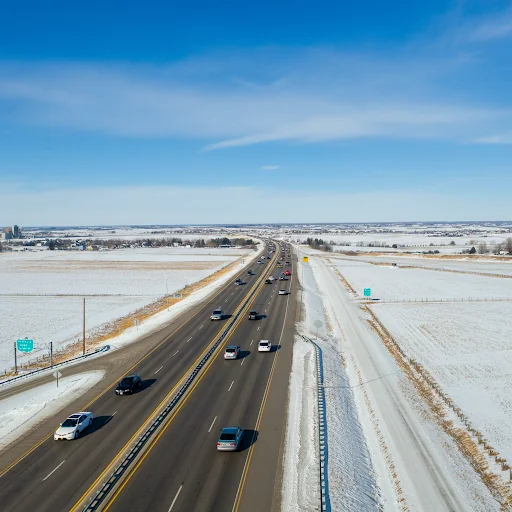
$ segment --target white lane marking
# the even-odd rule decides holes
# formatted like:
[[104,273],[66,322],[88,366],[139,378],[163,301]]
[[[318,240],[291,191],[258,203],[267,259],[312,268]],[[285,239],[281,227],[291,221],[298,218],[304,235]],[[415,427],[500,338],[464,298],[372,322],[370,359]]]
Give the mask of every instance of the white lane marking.
[[154,374],[156,375],[163,367],[163,364]]
[[259,332],[260,327],[259,325],[257,329]]
[[233,295],[235,293],[233,292],[230,294]]
[[199,329],[199,330],[203,328],[204,324],[200,326]]
[[245,360],[245,358],[244,358],[241,363],[242,366]]
[[224,301],[227,302],[229,300],[227,299]]
[[179,348],[173,355],[172,357],[173,357],[179,352]]
[[250,344],[251,346],[254,341],[253,339]]
[[228,390],[228,393],[230,391],[234,383],[234,382],[233,380]]
[[212,423],[208,431],[208,432],[212,432],[211,431],[215,422],[217,418],[217,415],[212,422]]
[[111,416],[111,417],[116,416],[114,415],[118,412],[116,410]]
[[168,508],[168,512],[172,512],[171,511],[173,508],[180,493],[183,486],[184,485],[181,485],[176,494],[171,504],[169,510]]
[[65,460],[64,460],[41,481],[44,482],[46,480],[56,471],[64,464]]
[[191,341],[192,337],[191,337],[187,340],[186,344],[187,343],[190,341]]

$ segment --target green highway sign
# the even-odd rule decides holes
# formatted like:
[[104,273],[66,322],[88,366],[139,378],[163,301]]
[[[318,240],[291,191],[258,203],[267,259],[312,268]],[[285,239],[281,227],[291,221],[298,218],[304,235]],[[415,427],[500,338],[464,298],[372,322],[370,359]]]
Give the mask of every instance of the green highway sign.
[[18,339],[16,343],[16,344],[18,351],[23,352],[31,352],[34,348],[34,340],[28,339]]
[[366,297],[370,297],[371,295],[371,288],[364,288],[364,296]]

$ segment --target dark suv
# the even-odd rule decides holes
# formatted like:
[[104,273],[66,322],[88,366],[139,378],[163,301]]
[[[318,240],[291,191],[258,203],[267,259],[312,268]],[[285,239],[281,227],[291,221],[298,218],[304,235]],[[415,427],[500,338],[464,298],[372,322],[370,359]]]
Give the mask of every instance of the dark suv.
[[119,395],[129,394],[133,394],[136,390],[140,388],[141,380],[140,376],[136,375],[132,375],[123,378],[118,384],[117,389],[116,387],[115,393]]
[[251,310],[249,313],[248,319],[251,320],[257,320],[259,316],[259,315],[258,311],[254,310]]

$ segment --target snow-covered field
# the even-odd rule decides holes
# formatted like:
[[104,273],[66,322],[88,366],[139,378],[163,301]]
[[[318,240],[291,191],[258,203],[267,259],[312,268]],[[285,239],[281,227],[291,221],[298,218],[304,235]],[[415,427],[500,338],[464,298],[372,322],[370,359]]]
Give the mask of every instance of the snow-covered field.
[[469,417],[471,422],[503,457],[512,463],[512,430],[510,426],[512,415],[512,400],[510,393],[512,386],[512,303],[485,303],[375,304],[373,310],[407,354],[419,361],[434,377],[444,390]]
[[[10,320],[4,321],[0,333],[0,372],[14,365],[13,345],[16,339],[27,337],[35,340],[35,350],[29,355],[18,354],[18,364],[48,353],[50,341],[54,343],[54,349],[76,340],[81,336],[82,324],[82,298],[74,295],[86,294],[86,322],[88,333],[113,319],[126,315],[168,293],[172,294],[185,286],[201,280],[239,258],[253,257],[254,251],[242,249],[205,249],[156,248],[152,249],[128,249],[99,252],[46,251],[42,252],[6,253],[0,254],[0,318]],[[61,295],[65,296],[45,296],[45,294]]]
[[365,288],[371,288],[371,296],[375,298],[407,300],[412,299],[488,299],[499,298],[512,300],[512,280],[505,278],[497,278],[485,276],[442,272],[431,270],[415,269],[375,265],[355,260],[348,261],[331,258],[331,262],[351,284],[359,295],[363,297]]
[[0,451],[37,424],[51,417],[86,391],[103,378],[104,371],[93,371],[85,373],[80,373],[72,376],[59,378],[58,388],[56,382],[48,383],[12,396],[0,401]]
[[423,257],[407,254],[402,256],[392,255],[381,255],[371,256],[367,255],[353,256],[340,255],[335,253],[332,253],[326,256],[335,260],[341,259],[359,262],[374,262],[378,264],[390,264],[395,263],[399,266],[415,266],[428,269],[446,271],[450,270],[455,271],[481,274],[504,275],[512,276],[512,258],[505,260],[493,260],[485,258],[474,258],[462,255],[456,258],[449,259],[431,256]]
[[[406,378],[377,335],[368,325],[365,314],[347,292],[335,273],[335,269],[324,257],[311,255],[309,264],[301,264],[298,274],[305,287],[306,328],[312,336],[317,335],[324,354],[328,423],[330,496],[333,510],[419,510],[498,511],[500,506],[459,451],[452,439],[447,436],[432,417],[430,410],[418,395],[412,383]],[[358,289],[368,285],[356,281],[368,278],[385,287],[389,282],[387,276],[373,279],[373,272],[379,272],[383,267],[343,262],[354,286]],[[408,273],[401,271],[404,276],[420,275],[419,280],[433,294],[442,297],[442,284],[420,276],[430,272],[418,270]],[[409,285],[410,276],[397,283],[401,294],[409,295],[420,285],[415,281]],[[377,312],[403,307],[395,304],[377,304]],[[421,304],[425,309],[433,306],[441,308],[460,304]],[[465,279],[475,279],[480,283],[479,276],[453,275]],[[320,320],[323,324],[317,329],[314,320]],[[442,333],[442,321],[438,321],[438,332]],[[485,278],[490,281],[509,281],[496,278]],[[468,303],[477,309],[481,303]],[[485,285],[481,285],[482,291],[490,291]],[[451,378],[456,381],[456,369]],[[451,278],[452,274],[438,273]],[[401,331],[407,337],[407,328]],[[498,307],[509,303],[497,303]]]

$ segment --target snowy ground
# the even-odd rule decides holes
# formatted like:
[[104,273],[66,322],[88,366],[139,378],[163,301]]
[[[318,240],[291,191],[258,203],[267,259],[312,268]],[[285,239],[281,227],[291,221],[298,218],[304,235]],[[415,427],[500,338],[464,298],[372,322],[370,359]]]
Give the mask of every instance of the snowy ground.
[[[305,286],[306,328],[321,339],[326,370],[329,451],[329,479],[332,510],[461,510],[484,511],[499,510],[499,506],[470,465],[459,452],[455,444],[433,420],[430,411],[392,358],[375,332],[369,327],[365,314],[347,292],[331,266],[320,256],[310,256],[309,264],[302,264],[298,274]],[[358,266],[348,266],[349,270],[355,268],[356,276],[373,276],[367,268],[360,275]],[[315,319],[323,322],[318,331],[314,324]],[[409,285],[401,283],[404,293]],[[378,306],[383,310],[389,305],[383,304]],[[379,267],[367,265],[378,271]],[[432,289],[439,290],[439,284]]]
[[[506,261],[486,259],[474,258],[462,255],[453,259],[446,259],[433,256],[423,257],[408,254],[399,256],[378,255],[372,256],[365,255],[357,256],[349,256],[333,253],[325,256],[334,260],[339,259],[343,259],[347,261],[368,262],[373,262],[379,264],[387,264],[391,265],[395,262],[397,266],[412,266],[441,271],[452,271],[470,273],[512,276],[512,258]],[[302,249],[306,252],[306,248]]]
[[477,275],[469,275],[431,270],[415,269],[376,265],[354,260],[349,261],[332,258],[330,261],[336,266],[362,298],[364,294],[364,288],[371,288],[371,298],[392,299],[448,299],[452,298],[465,299],[486,299],[501,298],[512,299],[512,280],[505,278],[499,278]]
[[86,322],[89,333],[103,324],[132,312],[166,294],[170,294],[204,278],[239,258],[253,258],[256,252],[251,250],[159,248],[155,249],[132,249],[98,252],[47,251],[43,252],[5,253],[0,256],[0,317],[11,321],[4,322],[0,331],[0,371],[14,366],[13,345],[16,339],[28,337],[35,340],[35,350],[29,355],[18,354],[19,364],[48,353],[50,340],[54,345],[54,350],[76,340],[81,336],[82,324],[82,297],[72,296],[48,296],[44,294],[65,295],[91,295],[86,298]]
[[317,414],[316,405],[315,355],[313,345],[297,337],[294,344],[292,370],[290,377],[288,414],[285,444],[284,465],[284,476],[282,494],[282,510],[288,512],[308,512],[312,510],[319,510],[320,499],[318,449],[318,425],[315,419]]
[[38,424],[55,415],[68,404],[75,400],[104,377],[104,371],[91,371],[93,372],[82,373],[67,377],[60,378],[58,388],[56,382],[46,384],[18,394],[0,401],[0,451],[20,436],[33,428]]
[[[327,422],[329,495],[332,510],[359,511],[380,510],[386,498],[382,496],[361,425],[355,401],[336,338],[330,334],[324,306],[311,267],[302,266],[298,276],[304,289],[302,296],[304,320],[298,325],[298,331],[314,338],[321,347],[323,354]],[[313,503],[307,501],[304,491],[318,495],[318,476],[312,473],[314,468],[318,473],[318,455],[317,450],[318,436],[316,419],[317,411],[311,404],[316,398],[315,389],[316,384],[313,346],[299,340],[295,342],[290,394],[288,425],[285,453],[285,477],[282,509],[288,511],[314,510]],[[390,500],[395,499],[389,482],[382,478],[380,485]],[[308,481],[308,486],[301,487],[300,481]]]
[[471,422],[503,457],[512,463],[512,431],[509,426],[512,415],[512,400],[510,396],[512,385],[512,341],[510,335],[512,331],[512,303],[464,303],[436,304],[375,304],[373,310],[405,351],[422,364],[434,377],[444,390],[469,417]]

